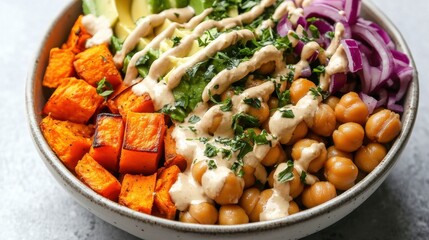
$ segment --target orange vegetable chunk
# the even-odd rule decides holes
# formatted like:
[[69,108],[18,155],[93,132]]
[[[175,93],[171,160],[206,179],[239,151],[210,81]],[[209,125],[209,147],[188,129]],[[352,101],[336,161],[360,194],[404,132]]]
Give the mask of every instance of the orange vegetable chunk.
[[83,15],[80,15],[76,21],[75,22],[71,30],[67,40],[65,44],[63,44],[62,49],[68,49],[77,54],[85,50],[86,48],[85,49],[86,40],[92,37],[86,30],[83,25],[82,23],[82,19]]
[[64,78],[74,77],[75,72],[73,64],[75,54],[71,50],[65,49],[53,48],[50,52],[50,56],[48,66],[47,66],[42,85],[46,87],[52,88],[56,88],[62,83]]
[[40,122],[40,127],[47,142],[55,153],[69,170],[74,171],[78,161],[89,151],[91,144],[91,139],[90,139],[94,132],[94,127],[81,124],[74,123],[67,121],[56,120],[49,116],[47,116]]
[[122,84],[122,78],[113,61],[113,58],[108,48],[105,44],[100,45],[91,47],[80,53],[75,56],[74,66],[76,71],[79,76],[93,86],[96,86],[98,82],[104,78],[115,88]]
[[46,115],[50,115],[54,118],[61,120],[67,120],[78,123],[86,123],[93,115],[97,109],[105,99],[98,95],[95,88],[84,81],[73,78],[69,78],[56,89],[47,102],[43,110]]
[[98,163],[87,153],[78,163],[76,167],[75,171],[78,177],[87,185],[96,192],[101,195],[113,201],[117,201],[121,190],[121,185],[117,179],[108,171],[104,168]]
[[125,173],[151,175],[157,171],[159,160],[163,151],[163,141],[165,130],[164,114],[156,113],[139,113],[129,112],[126,119],[124,138],[120,160],[119,173]]
[[156,184],[154,204],[154,209],[153,214],[157,216],[169,219],[174,220],[176,215],[176,209],[175,205],[170,196],[169,191],[172,186],[176,181],[180,172],[181,172],[178,166],[172,165],[173,166],[163,169],[159,176]]
[[120,204],[137,211],[148,214],[151,214],[154,201],[154,192],[156,184],[156,179],[157,175],[156,173],[150,176],[136,175],[126,174],[123,178],[121,191],[119,197],[119,204]]
[[170,127],[166,132],[165,139],[164,137],[165,160],[164,167],[169,167],[175,165],[179,167],[181,171],[185,171],[187,167],[187,162],[185,158],[181,155],[176,153],[176,143],[173,137],[172,138],[172,133],[174,129],[174,127]]
[[119,155],[121,150],[123,138],[124,128],[124,124],[120,115],[111,114],[107,113],[100,113],[97,117],[95,133],[93,143],[89,152],[92,157],[100,164],[109,171],[114,172],[118,172],[118,165]]
[[136,95],[132,90],[132,87],[128,87],[108,101],[108,107],[112,112],[121,114],[125,119],[128,112],[151,113],[155,112],[153,102],[150,96],[146,93],[140,96]]

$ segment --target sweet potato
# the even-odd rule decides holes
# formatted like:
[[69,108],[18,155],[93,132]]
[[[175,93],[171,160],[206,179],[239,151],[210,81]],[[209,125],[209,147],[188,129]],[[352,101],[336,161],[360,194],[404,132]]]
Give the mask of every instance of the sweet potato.
[[143,113],[152,113],[155,111],[152,99],[150,97],[147,93],[140,96],[136,95],[132,90],[132,87],[128,87],[121,92],[117,94],[108,101],[108,107],[112,112],[121,114],[125,119],[128,111],[132,112]]
[[42,85],[46,87],[52,88],[56,88],[62,83],[64,78],[74,77],[75,72],[73,64],[75,54],[71,50],[65,49],[53,48],[50,52],[50,56],[48,66],[47,66]]
[[78,163],[75,169],[77,176],[87,185],[96,192],[101,195],[113,201],[117,201],[121,190],[121,185],[117,179],[108,171],[104,168],[98,163],[87,153]]
[[67,121],[54,120],[51,116],[47,116],[40,122],[40,127],[46,140],[52,149],[68,169],[74,172],[77,162],[89,151],[91,144],[91,137],[94,132],[94,127],[81,124],[74,123]]
[[186,170],[187,166],[187,162],[185,158],[181,155],[176,153],[176,143],[172,136],[172,133],[174,129],[174,127],[170,127],[166,132],[166,134],[164,140],[165,157],[165,161],[164,165],[165,167],[169,167],[175,165],[179,167],[182,172]]
[[89,48],[75,56],[74,66],[76,71],[79,76],[93,86],[96,86],[98,82],[104,78],[115,88],[121,85],[122,81],[122,78],[113,61],[113,58],[108,48],[105,44],[100,45]]
[[96,110],[104,100],[104,98],[98,95],[95,88],[84,81],[73,78],[68,78],[56,89],[47,102],[43,110],[46,115],[51,115],[53,118],[61,120],[66,120],[78,123],[86,123],[93,115]]
[[63,44],[62,49],[68,49],[77,54],[85,50],[86,48],[85,49],[86,40],[92,37],[85,29],[83,25],[82,24],[82,19],[83,15],[80,15],[76,21],[75,22],[71,30],[67,40],[65,44]]
[[107,113],[98,114],[96,122],[96,130],[94,135],[94,139],[89,153],[96,161],[109,171],[114,172],[118,172],[118,160],[122,145],[124,129],[124,125],[121,116]]
[[163,114],[155,113],[139,113],[129,112],[127,115],[126,122],[123,145],[120,160],[119,173],[125,173],[151,175],[156,172],[158,168],[158,163],[163,151],[163,141],[165,130],[165,126]]
[[155,192],[154,207],[153,214],[157,216],[173,220],[176,215],[176,209],[175,205],[171,199],[169,191],[172,186],[176,181],[180,172],[180,168],[175,165],[171,165],[173,166],[163,169],[158,176],[158,179],[156,185]]
[[126,174],[123,178],[121,191],[119,197],[119,204],[126,206],[134,210],[147,214],[151,214],[154,201],[154,192],[156,184],[156,180],[157,174],[155,174],[148,176],[136,175]]

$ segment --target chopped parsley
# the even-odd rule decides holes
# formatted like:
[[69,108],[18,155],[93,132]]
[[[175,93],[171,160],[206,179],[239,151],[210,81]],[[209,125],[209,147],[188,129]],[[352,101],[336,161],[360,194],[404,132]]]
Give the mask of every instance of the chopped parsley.
[[234,115],[233,114],[232,125],[233,126],[231,126],[235,133],[236,134],[241,134],[243,133],[245,128],[258,127],[259,125],[259,120],[255,117],[251,115],[242,112]]
[[290,181],[294,179],[293,168],[294,170],[294,165],[293,161],[289,160],[286,164],[287,164],[286,168],[279,173],[277,177],[277,181],[281,183],[285,183]]
[[220,107],[220,110],[224,112],[227,112],[232,110],[232,100],[229,98],[225,100]]
[[208,142],[205,146],[205,148],[204,155],[208,157],[214,157],[218,154],[219,150],[213,145],[209,143]]
[[312,24],[309,26],[309,30],[311,33],[312,37],[316,39],[320,38],[320,33],[317,27]]
[[188,120],[189,123],[194,124],[200,121],[201,120],[200,117],[196,116],[197,115],[192,115]]
[[243,102],[248,105],[254,108],[259,109],[261,108],[261,100],[258,98],[246,98],[242,100],[244,101]]
[[317,76],[323,75],[324,74],[326,70],[325,71],[325,67],[324,65],[320,65],[314,68],[313,69],[313,73],[317,74]]
[[235,161],[231,167],[232,172],[233,172],[239,177],[243,177],[244,175],[244,168],[243,170],[244,163],[242,159],[237,159],[239,160]]
[[333,31],[329,31],[325,33],[325,37],[327,37],[327,38],[332,40],[335,36],[335,33]]
[[179,45],[181,41],[182,38],[177,36],[173,37],[175,38],[172,38],[173,43],[173,47],[175,47]]
[[212,159],[211,159],[207,161],[207,165],[209,170],[212,170],[217,168],[217,166],[216,162]]
[[284,118],[294,118],[295,116],[292,110],[290,109],[286,109],[284,110],[279,110],[282,114],[281,116]]
[[300,176],[300,181],[304,184],[306,184],[306,179],[307,173],[304,171],[303,170]]
[[96,90],[97,94],[105,98],[105,99],[114,92],[113,86],[112,86],[110,82],[107,81],[105,77],[104,78],[100,80],[97,84],[97,86]]
[[315,100],[319,96],[323,98],[321,99],[326,99],[328,97],[329,93],[325,91],[324,91],[319,87],[315,88],[313,87],[309,89],[311,93],[314,97]]

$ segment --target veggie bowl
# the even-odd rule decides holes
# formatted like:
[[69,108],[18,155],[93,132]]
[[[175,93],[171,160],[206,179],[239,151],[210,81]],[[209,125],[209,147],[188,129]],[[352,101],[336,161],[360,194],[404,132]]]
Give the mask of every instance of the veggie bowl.
[[[335,222],[358,206],[380,185],[397,159],[410,134],[417,110],[418,94],[417,72],[405,42],[389,21],[369,2],[362,2],[361,18],[357,18],[361,1],[320,1],[296,3],[306,5],[299,9],[292,1],[279,2],[266,0],[232,6],[220,4],[207,7],[207,1],[193,1],[179,9],[152,5],[143,12],[131,10],[131,24],[122,14],[115,14],[98,5],[100,1],[83,1],[83,14],[80,2],[72,3],[53,25],[41,47],[27,87],[27,106],[32,134],[46,164],[56,178],[80,203],[102,219],[135,235],[145,238],[202,238],[261,236],[296,238],[310,234]],[[277,8],[265,10],[275,3]],[[256,19],[267,12],[266,18]]]

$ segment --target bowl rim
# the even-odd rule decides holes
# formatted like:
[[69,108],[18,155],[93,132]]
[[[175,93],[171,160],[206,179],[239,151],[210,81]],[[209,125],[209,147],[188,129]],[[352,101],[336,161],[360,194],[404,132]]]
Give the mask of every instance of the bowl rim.
[[39,63],[38,58],[43,53],[43,47],[47,42],[49,36],[52,32],[57,21],[61,15],[65,15],[78,1],[71,1],[57,16],[48,29],[44,38],[41,42],[29,69],[26,85],[25,95],[26,111],[27,121],[29,125],[32,138],[45,164],[53,170],[71,187],[88,200],[100,206],[123,216],[139,222],[157,225],[177,231],[186,232],[212,234],[223,234],[246,233],[265,231],[282,227],[296,225],[330,212],[350,201],[357,198],[364,192],[377,184],[378,180],[384,177],[395,164],[409,139],[417,115],[419,96],[419,89],[418,74],[415,62],[409,48],[402,35],[397,28],[386,15],[382,12],[369,0],[363,0],[362,3],[367,12],[375,18],[374,20],[385,28],[396,42],[397,47],[407,54],[411,60],[411,65],[414,69],[414,77],[407,92],[407,97],[409,106],[405,109],[402,119],[403,126],[400,134],[391,147],[383,161],[370,173],[353,187],[327,202],[318,206],[284,218],[262,222],[250,223],[237,226],[200,225],[185,223],[173,220],[169,220],[153,216],[138,212],[102,197],[96,193],[79,180],[75,175],[66,168],[51,149],[44,138],[39,126],[38,117],[40,113],[36,113],[35,100],[35,85]]

